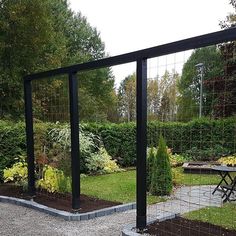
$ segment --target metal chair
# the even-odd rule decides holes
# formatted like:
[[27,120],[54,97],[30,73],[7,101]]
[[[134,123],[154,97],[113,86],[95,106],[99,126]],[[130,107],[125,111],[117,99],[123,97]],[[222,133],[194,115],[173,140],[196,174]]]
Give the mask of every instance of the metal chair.
[[224,198],[223,202],[231,201],[235,201],[236,199],[232,200],[230,198],[231,195],[236,193],[236,176],[235,176],[231,184],[229,185],[221,185],[221,188],[224,194],[223,194],[222,198]]

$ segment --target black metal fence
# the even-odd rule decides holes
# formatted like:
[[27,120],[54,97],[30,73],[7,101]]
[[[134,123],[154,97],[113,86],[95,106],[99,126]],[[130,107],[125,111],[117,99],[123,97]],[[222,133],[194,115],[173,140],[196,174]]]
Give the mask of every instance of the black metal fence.
[[70,66],[48,71],[26,76],[24,79],[25,105],[26,128],[27,140],[28,183],[28,191],[30,195],[35,195],[35,171],[34,144],[33,121],[32,94],[32,88],[31,81],[59,75],[68,75],[69,89],[70,113],[71,137],[71,160],[72,182],[72,209],[80,209],[80,172],[79,121],[78,98],[79,100],[77,81],[79,78],[79,73],[84,71],[119,65],[131,62],[136,62],[137,68],[137,88],[136,99],[137,105],[136,109],[137,115],[136,149],[137,155],[137,188],[137,200],[137,217],[136,222],[138,228],[144,228],[146,224],[146,169],[147,127],[147,59],[198,48],[235,40],[236,38],[236,28],[230,28],[225,30],[166,44],[159,46],[99,60]]

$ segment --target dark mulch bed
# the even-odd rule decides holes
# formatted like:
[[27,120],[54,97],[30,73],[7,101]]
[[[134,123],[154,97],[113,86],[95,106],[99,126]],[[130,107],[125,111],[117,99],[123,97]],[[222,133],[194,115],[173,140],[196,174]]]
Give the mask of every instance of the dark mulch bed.
[[[41,190],[37,190],[36,196],[33,198],[35,202],[54,208],[60,210],[62,210],[70,212],[75,212],[72,210],[71,203],[71,194],[49,193],[45,191]],[[93,197],[88,196],[81,194],[80,200],[81,208],[78,212],[83,213],[101,209],[117,205],[118,205],[122,204],[118,202],[114,202],[103,200]],[[32,198],[27,195],[27,193],[23,191],[22,187],[9,184],[0,184],[0,195],[5,196],[14,197],[29,200]]]
[[142,233],[147,233],[151,235],[162,236],[216,236],[236,236],[236,231],[226,229],[219,226],[218,226],[203,222],[190,220],[182,218],[183,217],[176,217],[176,218],[169,220],[168,220],[161,222],[155,222],[147,226],[147,232],[146,230]]

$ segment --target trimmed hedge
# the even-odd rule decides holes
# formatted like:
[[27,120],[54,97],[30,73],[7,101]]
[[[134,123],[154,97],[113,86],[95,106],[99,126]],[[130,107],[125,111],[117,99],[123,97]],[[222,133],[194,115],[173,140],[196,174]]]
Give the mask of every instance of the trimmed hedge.
[[[195,147],[201,150],[208,148],[214,148],[215,145],[220,145],[228,150],[232,153],[236,153],[236,117],[222,120],[197,119],[187,123],[173,122],[165,122],[167,123],[153,121],[148,124],[148,146],[157,146],[157,143],[161,133],[162,134],[167,143],[168,147],[172,148],[172,153],[183,153],[192,148]],[[101,137],[107,152],[123,166],[130,166],[135,165],[136,155],[136,123],[109,124],[109,123],[102,124],[89,123],[84,125],[84,129],[93,133]],[[25,154],[26,150],[24,122],[15,123],[7,121],[0,121],[0,181],[3,168],[11,166],[19,155]],[[55,124],[49,123],[38,123],[35,127],[35,134],[39,134],[35,138],[35,147],[40,149],[41,143],[47,142],[47,134],[49,130],[55,127]]]
[[25,135],[25,131],[24,124],[20,122],[21,123],[16,123],[5,121],[0,120],[0,181],[1,181],[3,173],[3,169],[6,167],[11,167],[14,163],[16,161],[15,158],[19,157],[19,156],[24,154],[26,149]]
[[[11,167],[14,163],[18,161],[19,156],[26,155],[26,145],[25,126],[24,122],[13,123],[12,121],[8,121],[0,120],[0,183],[2,180],[3,174],[3,170],[7,167]],[[35,154],[40,149],[42,149],[44,143],[47,142],[47,135],[48,131],[55,127],[55,124],[51,123],[37,123],[34,128],[34,133],[37,134],[34,138],[35,146]]]
[[[171,148],[173,153],[183,153],[192,148],[195,147],[200,150],[203,150],[209,148],[214,148],[217,144],[229,150],[232,154],[236,152],[236,118],[231,118],[220,120],[212,120],[201,118],[203,119],[197,119],[187,123],[175,122],[164,122],[153,121],[148,123],[148,146],[157,146],[160,134],[162,134],[169,148]],[[85,127],[89,131],[102,137],[106,149],[111,156],[117,159],[124,166],[128,166],[135,165],[136,155],[136,143],[135,136],[136,134],[135,123],[124,123],[120,124],[86,124]]]

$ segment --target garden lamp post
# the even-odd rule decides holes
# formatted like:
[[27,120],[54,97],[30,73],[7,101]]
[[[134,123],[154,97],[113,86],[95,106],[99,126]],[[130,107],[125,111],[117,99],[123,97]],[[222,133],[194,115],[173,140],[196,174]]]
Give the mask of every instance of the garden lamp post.
[[203,88],[203,76],[204,64],[202,63],[200,63],[194,66],[196,67],[199,74],[197,75],[200,75],[200,98],[199,113],[199,118],[203,117],[202,116],[202,104]]

